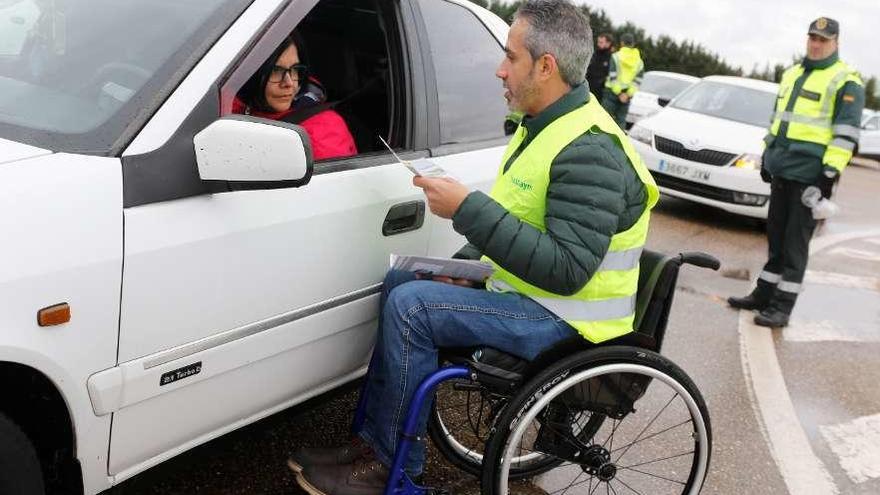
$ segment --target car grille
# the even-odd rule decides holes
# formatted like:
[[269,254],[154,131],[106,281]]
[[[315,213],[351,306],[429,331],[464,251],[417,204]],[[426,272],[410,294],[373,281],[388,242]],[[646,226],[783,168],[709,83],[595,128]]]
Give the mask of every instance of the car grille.
[[[658,186],[668,188],[677,191],[723,202],[741,204],[734,199],[734,191],[728,190],[691,181],[652,171],[655,181]],[[760,206],[767,203],[762,203]]]
[[719,151],[706,149],[697,151],[690,150],[684,147],[680,142],[655,135],[655,147],[660,152],[691,161],[717,166],[725,165],[731,162],[737,155]]

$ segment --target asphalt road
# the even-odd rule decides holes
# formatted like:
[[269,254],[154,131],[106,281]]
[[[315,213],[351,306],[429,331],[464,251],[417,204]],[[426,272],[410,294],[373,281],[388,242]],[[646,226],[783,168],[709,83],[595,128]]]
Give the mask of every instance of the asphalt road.
[[[668,252],[703,250],[723,260],[719,273],[688,267],[682,271],[663,352],[680,366],[696,381],[707,402],[712,420],[714,440],[711,469],[703,494],[761,493],[784,494],[788,490],[752,396],[750,380],[743,372],[738,312],[728,308],[724,300],[729,295],[746,293],[766,257],[766,244],[760,223],[664,196],[653,217],[648,248]],[[356,385],[275,415],[189,451],[106,492],[113,495],[182,494],[302,494],[284,463],[287,455],[298,446],[321,445],[345,441],[356,398]],[[817,347],[785,339],[782,333],[774,330],[774,345],[798,415],[815,451],[845,494],[875,493],[877,479],[854,481],[821,433],[823,425],[854,420],[859,414],[836,412],[832,405],[847,398],[864,414],[880,412],[880,396],[871,379],[845,380],[852,372],[850,365]],[[840,217],[823,226],[818,235],[846,232],[880,225],[876,218],[876,197],[880,187],[880,169],[854,167],[846,173],[837,195],[844,208]],[[433,486],[445,487],[456,493],[479,493],[475,482],[449,466],[432,449],[426,481]],[[876,347],[859,349],[859,342],[835,343],[837,351],[850,353],[855,359],[876,360]],[[835,264],[822,258],[822,271],[834,270]],[[880,262],[863,266],[862,270],[880,269]],[[817,390],[826,400],[813,400]],[[822,368],[817,371],[816,360],[822,358]]]

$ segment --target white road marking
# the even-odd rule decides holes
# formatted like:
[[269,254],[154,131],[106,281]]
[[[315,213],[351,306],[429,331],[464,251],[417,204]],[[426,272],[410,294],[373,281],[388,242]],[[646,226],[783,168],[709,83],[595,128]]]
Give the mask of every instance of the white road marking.
[[869,321],[859,324],[844,324],[831,320],[809,320],[793,319],[783,331],[783,339],[792,342],[823,342],[827,341],[842,342],[880,342],[880,333],[876,332],[875,323]]
[[868,239],[865,239],[865,241],[876,245],[880,245],[880,238],[872,238]]
[[799,421],[786,387],[775,351],[771,330],[754,325],[751,321],[754,313],[747,311],[740,311],[739,327],[741,346],[741,361],[746,380],[750,385],[750,399],[773,458],[791,494],[835,495],[839,493],[830,474],[814,453]]
[[873,237],[880,237],[880,230],[865,230],[863,231],[858,231],[826,235],[814,238],[811,242],[809,251],[811,256],[834,245],[847,241],[857,239],[863,239]]
[[807,283],[829,285],[846,288],[864,289],[880,291],[880,277],[868,277],[851,275],[839,273],[816,271],[808,270],[805,275],[805,280]]
[[846,247],[838,247],[840,248],[835,248],[829,251],[829,254],[870,261],[875,261],[880,262],[880,253],[872,251]]
[[[738,330],[740,335],[741,361],[745,379],[749,386],[749,398],[764,437],[790,494],[834,495],[839,493],[831,475],[813,451],[799,421],[784,381],[772,338],[771,330],[752,324],[753,312],[740,310]],[[810,256],[839,244],[850,240],[880,237],[880,230],[871,230],[828,235],[815,238],[810,244]]]
[[819,427],[820,432],[825,438],[831,450],[838,456],[840,465],[854,483],[861,483],[874,478],[880,478],[880,414],[862,417],[849,422],[837,425]]

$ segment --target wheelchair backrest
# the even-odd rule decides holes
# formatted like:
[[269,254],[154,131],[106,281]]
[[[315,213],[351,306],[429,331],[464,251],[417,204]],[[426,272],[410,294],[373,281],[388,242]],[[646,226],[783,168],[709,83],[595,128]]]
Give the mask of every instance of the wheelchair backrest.
[[646,249],[641,256],[634,328],[637,332],[652,337],[656,343],[656,350],[659,351],[664,336],[670,310],[673,300],[680,262],[679,258],[668,256],[664,254]]

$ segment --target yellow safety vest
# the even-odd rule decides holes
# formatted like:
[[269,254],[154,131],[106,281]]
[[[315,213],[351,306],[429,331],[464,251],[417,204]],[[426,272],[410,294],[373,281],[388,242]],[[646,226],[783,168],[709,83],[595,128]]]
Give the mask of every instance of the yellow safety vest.
[[644,64],[640,56],[640,52],[637,48],[629,47],[623,47],[612,55],[615,71],[611,72],[606,80],[605,87],[610,89],[616,96],[625,91],[630,97],[638,90],[638,85],[634,81],[638,75],[644,68]]
[[770,130],[772,136],[777,136],[782,122],[788,122],[787,138],[827,146],[822,162],[842,172],[852,156],[853,143],[844,139],[834,138],[835,134],[847,135],[850,131],[845,129],[835,130],[832,124],[838,91],[848,82],[852,81],[862,85],[859,75],[844,62],[838,61],[827,68],[813,70],[804,83],[791,112],[786,111],[796,82],[803,74],[805,70],[801,63],[789,68],[783,73],[773,121]]
[[546,232],[544,220],[551,165],[556,156],[567,146],[584,133],[605,133],[615,137],[646,188],[648,199],[647,206],[636,223],[626,231],[615,234],[598,270],[583,288],[571,296],[558,295],[529,284],[503,268],[488,257],[482,257],[494,265],[495,271],[487,282],[487,290],[507,292],[514,291],[530,297],[564,320],[591,342],[598,343],[632,332],[639,272],[639,259],[647,236],[650,211],[659,199],[659,191],[652,177],[628,139],[595,99],[591,97],[587,104],[560,117],[543,129],[529,144],[505,172],[504,165],[525,138],[525,128],[520,125],[508,146],[490,196],[516,217],[541,231]]

